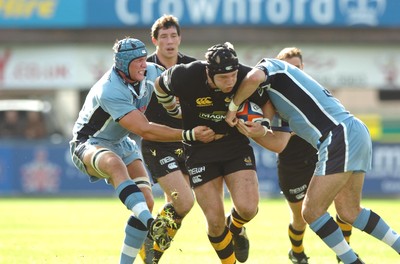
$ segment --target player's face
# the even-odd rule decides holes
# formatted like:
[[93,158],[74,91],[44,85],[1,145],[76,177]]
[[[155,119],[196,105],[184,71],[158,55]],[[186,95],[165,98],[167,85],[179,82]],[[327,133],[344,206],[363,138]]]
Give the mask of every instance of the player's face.
[[169,28],[162,28],[159,30],[158,39],[153,39],[153,44],[157,47],[157,51],[158,55],[167,58],[173,58],[177,56],[179,46],[181,42],[181,37],[178,35],[177,30],[174,26]]
[[147,66],[146,61],[146,57],[141,57],[132,61],[129,66],[129,70],[130,78],[135,81],[141,81],[145,78],[145,74]]
[[285,61],[289,63],[302,70],[303,70],[304,65],[300,59],[299,57],[294,57],[290,58],[287,58],[283,61]]
[[228,73],[220,74],[216,74],[214,77],[214,82],[217,87],[224,93],[228,93],[231,92],[237,80],[237,76],[238,70],[235,70],[235,71]]

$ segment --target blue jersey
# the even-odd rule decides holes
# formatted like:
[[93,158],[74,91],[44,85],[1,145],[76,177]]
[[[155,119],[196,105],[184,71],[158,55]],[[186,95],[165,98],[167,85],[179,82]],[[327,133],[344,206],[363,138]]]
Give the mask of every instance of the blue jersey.
[[260,85],[266,90],[272,102],[280,116],[287,122],[292,130],[298,135],[317,148],[320,138],[325,136],[335,127],[345,120],[353,117],[331,93],[303,71],[292,65],[283,61],[275,59],[262,59],[255,67],[263,71],[267,77],[265,82]]
[[125,82],[119,75],[114,67],[113,67],[91,88],[74,126],[73,131],[74,138],[84,142],[89,138],[97,138],[113,142],[119,142],[128,136],[130,132],[118,123],[120,119],[133,110],[145,111],[150,101],[154,88],[154,81],[162,73],[163,68],[153,63],[147,63],[146,77],[137,85],[141,89],[136,89],[130,84]]

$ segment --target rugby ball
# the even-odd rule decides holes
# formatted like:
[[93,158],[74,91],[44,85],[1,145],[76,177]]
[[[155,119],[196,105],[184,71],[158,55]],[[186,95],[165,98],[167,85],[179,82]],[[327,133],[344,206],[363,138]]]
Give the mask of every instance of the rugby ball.
[[244,120],[242,121],[262,122],[263,116],[263,112],[261,108],[256,104],[252,102],[247,100],[238,107],[237,114],[236,113],[237,118]]

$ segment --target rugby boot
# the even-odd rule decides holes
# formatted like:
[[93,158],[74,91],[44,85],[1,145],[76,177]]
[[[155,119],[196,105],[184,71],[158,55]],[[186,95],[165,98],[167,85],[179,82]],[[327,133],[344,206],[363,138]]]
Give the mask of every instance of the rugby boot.
[[168,234],[168,229],[171,225],[171,219],[167,217],[163,216],[156,216],[158,217],[152,221],[149,232],[150,235],[159,247],[163,251],[167,250],[170,246],[172,240]]
[[235,255],[237,260],[242,263],[244,262],[248,259],[249,253],[249,240],[247,236],[245,227],[243,227],[239,235],[232,234],[233,240],[233,244]]
[[291,250],[290,250],[288,255],[290,260],[293,264],[308,264],[308,260],[309,258],[304,252],[295,256],[294,252]]
[[151,238],[147,237],[146,238],[139,252],[139,254],[145,264],[153,264],[154,252],[153,246],[154,242]]

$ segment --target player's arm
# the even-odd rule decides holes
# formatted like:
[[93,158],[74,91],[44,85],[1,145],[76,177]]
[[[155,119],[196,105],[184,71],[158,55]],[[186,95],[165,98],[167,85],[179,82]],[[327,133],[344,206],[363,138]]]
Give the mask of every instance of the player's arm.
[[273,131],[264,126],[258,122],[244,122],[240,119],[236,126],[240,132],[248,137],[252,138],[256,143],[269,150],[278,153],[282,152],[285,148],[291,136],[291,133],[278,131]]
[[127,114],[119,120],[119,124],[131,132],[140,136],[145,140],[166,142],[179,141],[183,140],[186,141],[195,141],[195,140],[207,143],[215,139],[215,134],[213,130],[208,127],[204,126],[198,126],[192,129],[186,130],[171,128],[171,127],[155,123],[149,122],[143,113],[138,110],[133,110]]
[[265,81],[266,75],[261,69],[253,68],[246,76],[242,81],[238,89],[230,103],[228,111],[225,119],[228,124],[233,127],[238,123],[238,119],[236,117],[236,113],[239,106],[249,97],[253,94],[261,83]]
[[181,113],[181,109],[176,96],[169,94],[161,88],[160,83],[161,82],[163,77],[161,76],[156,79],[155,84],[155,89],[154,91],[156,95],[158,101],[166,110],[169,115],[175,118],[182,118]]
[[276,114],[276,110],[270,100],[262,106],[264,118],[268,120],[267,125],[263,122],[239,122],[237,125],[239,131],[243,134],[253,139],[255,142],[271,151],[279,153],[283,151],[287,144],[290,138],[290,131],[272,131],[269,126],[270,124],[269,120],[272,120],[275,114]]

